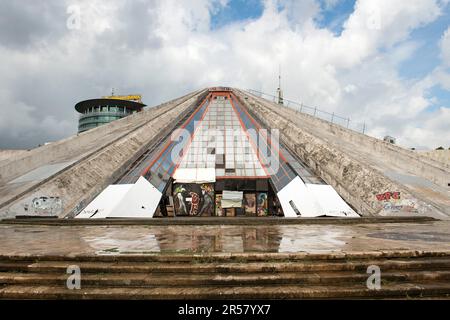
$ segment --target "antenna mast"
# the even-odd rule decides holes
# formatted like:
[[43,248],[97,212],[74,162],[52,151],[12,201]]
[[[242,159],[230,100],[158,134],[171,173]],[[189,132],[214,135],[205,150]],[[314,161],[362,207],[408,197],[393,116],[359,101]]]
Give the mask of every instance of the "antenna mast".
[[279,66],[279,85],[277,90],[278,100],[278,104],[282,105],[284,104],[283,97],[283,92],[281,88],[281,63]]
[[279,65],[279,84],[278,88],[281,89],[281,65]]

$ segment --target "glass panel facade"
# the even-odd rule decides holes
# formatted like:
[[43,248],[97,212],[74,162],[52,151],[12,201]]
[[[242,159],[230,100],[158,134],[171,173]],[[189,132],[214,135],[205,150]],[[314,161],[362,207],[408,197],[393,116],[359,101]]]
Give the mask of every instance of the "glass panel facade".
[[79,121],[78,131],[79,133],[96,127],[122,118],[132,113],[132,110],[122,107],[111,105],[95,106],[87,108],[80,116]]
[[[172,152],[175,146],[180,150],[181,150],[189,143],[188,139],[175,139],[175,141],[169,141],[164,147],[163,152],[154,159],[153,162],[147,170],[144,176],[148,180],[159,190],[163,192],[166,186],[174,172],[178,163],[176,159],[172,159]],[[187,130],[191,136],[192,136],[198,127],[203,116],[209,104],[209,100],[207,98],[188,120],[184,124],[183,128]],[[182,156],[182,150],[178,156]]]
[[[246,111],[232,95],[230,99],[223,96],[219,96],[210,101],[205,100],[185,123],[183,128],[187,130],[191,137],[191,141],[184,139],[168,142],[155,157],[143,175],[158,189],[163,192],[177,167],[197,169],[204,168],[215,168],[216,178],[252,179],[271,179],[275,191],[279,191],[297,176],[296,172],[289,165],[279,149],[272,146],[270,137],[262,133],[259,137],[255,136],[260,132],[260,126]],[[175,145],[179,151],[178,162],[171,158]],[[182,150],[187,146],[186,152],[182,155]],[[269,159],[273,165],[265,167],[264,164],[270,164]]]
[[180,164],[180,168],[216,168],[216,177],[265,177],[267,176],[258,158],[254,148],[245,131],[241,125],[237,114],[234,110],[229,100],[220,96],[212,101],[203,119],[201,124],[195,133],[190,147]]
[[[265,164],[270,164],[267,169],[275,189],[278,192],[297,176],[296,172],[290,167],[281,151],[271,145],[271,139],[268,131],[267,134],[260,134],[259,137],[251,137],[251,140],[258,141],[259,155]],[[260,127],[256,122],[240,105],[234,97],[232,99],[233,105],[241,120],[243,125],[248,132],[252,132],[255,134],[260,131]],[[266,159],[266,155],[271,157],[270,159]]]

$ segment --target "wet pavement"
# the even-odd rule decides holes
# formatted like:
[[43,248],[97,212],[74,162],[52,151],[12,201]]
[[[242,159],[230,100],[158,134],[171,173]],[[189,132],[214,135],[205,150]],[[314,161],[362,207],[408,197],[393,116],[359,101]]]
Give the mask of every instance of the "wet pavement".
[[351,252],[397,250],[450,250],[450,223],[443,221],[417,223],[381,223],[346,225],[268,225],[247,226],[235,225],[200,226],[184,225],[162,226],[69,226],[19,225],[0,225],[0,255],[104,255],[170,253],[233,253],[256,252],[304,252],[308,253]]

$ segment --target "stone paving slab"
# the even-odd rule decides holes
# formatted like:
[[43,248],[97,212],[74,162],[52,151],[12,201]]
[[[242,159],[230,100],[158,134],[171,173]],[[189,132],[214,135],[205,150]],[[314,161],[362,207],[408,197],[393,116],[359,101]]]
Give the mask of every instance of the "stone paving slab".
[[2,244],[0,248],[0,256],[55,255],[73,256],[86,255],[140,255],[160,253],[169,254],[215,253],[219,254],[234,253],[335,253],[425,251],[450,251],[450,222],[442,221],[430,221],[418,223],[378,223],[350,225],[237,225],[207,225],[197,226],[193,225],[143,226],[56,226],[34,225],[0,225],[0,236]]

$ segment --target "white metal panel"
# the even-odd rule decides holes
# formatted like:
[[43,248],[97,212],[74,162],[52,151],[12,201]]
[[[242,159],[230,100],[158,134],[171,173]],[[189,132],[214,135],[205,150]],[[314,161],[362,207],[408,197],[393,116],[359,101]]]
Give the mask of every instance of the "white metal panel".
[[347,217],[360,217],[339,195],[331,185],[306,184],[307,188],[314,196],[318,200],[326,216]]
[[197,171],[197,183],[213,183],[216,181],[215,168],[198,168]]
[[194,183],[197,177],[197,175],[196,168],[178,168],[175,172],[173,176],[175,183]]
[[130,189],[114,209],[112,213],[108,215],[108,218],[152,218],[162,197],[162,193],[151,184],[148,180],[141,176],[136,183]]
[[133,185],[131,184],[125,184],[121,185],[110,185],[97,196],[80,214],[75,217],[77,218],[106,218],[113,210],[118,204],[122,200]]
[[[287,185],[281,190],[276,194],[279,200],[283,210],[285,217],[293,218],[294,217],[315,217],[324,215],[323,210],[312,192],[309,191],[307,187],[298,176]],[[300,214],[299,216],[295,211],[292,205],[296,207]]]
[[174,174],[175,183],[214,183],[216,180],[215,168],[178,168]]
[[233,191],[223,190],[222,197],[222,199],[231,200],[235,200],[242,201],[243,199],[243,191]]
[[[315,217],[324,216],[347,217],[360,217],[339,195],[332,186],[315,184],[305,184],[298,176],[277,194],[281,204],[285,217]],[[300,215],[297,214],[293,206],[299,211]]]

